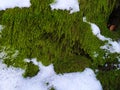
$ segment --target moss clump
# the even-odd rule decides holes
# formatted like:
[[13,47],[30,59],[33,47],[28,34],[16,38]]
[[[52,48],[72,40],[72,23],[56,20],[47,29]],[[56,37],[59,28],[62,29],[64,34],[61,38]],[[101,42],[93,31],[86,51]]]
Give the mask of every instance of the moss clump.
[[39,73],[39,68],[36,64],[35,66],[31,61],[27,63],[26,66],[24,74],[23,72],[23,77],[26,77],[24,78],[28,77],[32,77],[36,75],[37,75],[38,71]]
[[102,85],[103,89],[104,90],[119,90],[120,86],[120,82],[119,84],[120,78],[120,70],[111,70],[109,71],[99,71],[98,75],[97,76],[97,77],[100,81]]
[[[56,10],[52,11],[49,5],[54,0],[31,0],[31,7],[29,8],[25,8],[19,9],[21,8],[8,9],[5,11],[0,11],[0,23],[6,26],[2,31],[0,41],[0,45],[3,46],[8,46],[13,49],[19,51],[19,56],[13,59],[10,57],[6,59],[4,59],[4,62],[8,65],[12,65],[16,67],[25,68],[26,63],[24,61],[25,58],[38,58],[36,59],[40,61],[45,65],[47,65],[53,63],[55,67],[56,72],[59,73],[69,72],[80,71],[87,67],[91,67],[94,69],[100,65],[104,65],[107,62],[113,62],[119,54],[109,54],[106,58],[106,51],[100,49],[100,46],[102,46],[107,42],[104,42],[100,40],[95,36],[93,34],[89,25],[82,20],[83,16],[86,16],[88,21],[92,22],[96,24],[100,27],[101,33],[104,36],[112,38],[113,40],[117,40],[120,36],[120,31],[112,32],[109,31],[106,27],[107,20],[111,11],[112,11],[113,7],[115,4],[116,0],[112,1],[113,0],[78,0],[80,3],[80,12],[69,14],[69,11]],[[31,77],[38,73],[38,67],[31,63],[28,63],[26,67],[26,72],[22,75],[25,77]],[[104,83],[103,84],[104,80],[102,78],[100,79],[104,87],[105,85],[109,90],[109,88],[108,84]],[[104,78],[110,76],[104,72]],[[106,80],[107,83],[112,81],[110,81],[108,77]],[[116,86],[110,86],[114,88],[118,86],[119,85],[117,82]],[[95,57],[95,53],[99,54],[97,55],[99,56]],[[99,77],[103,75],[99,74]],[[113,76],[115,75],[111,72]],[[112,78],[115,80],[117,78]],[[8,56],[12,56],[10,55],[8,54]]]
[[77,56],[76,55],[69,57],[61,58],[54,62],[54,68],[57,73],[61,73],[72,72],[82,71],[86,68],[91,66],[92,61],[89,59],[82,56]]
[[50,90],[55,90],[53,86]]
[[[105,51],[100,49],[100,45],[101,46],[105,44],[105,42],[101,41],[95,36],[93,34],[89,25],[82,20],[83,16],[87,17],[88,21],[96,23],[100,28],[102,33],[103,34],[110,37],[114,39],[118,38],[120,34],[116,33],[115,34],[115,35],[107,30],[105,23],[107,22],[107,20],[108,16],[112,9],[114,5],[114,3],[110,4],[106,1],[108,0],[99,1],[85,0],[81,0],[79,1],[81,6],[80,7],[81,11],[76,13],[70,14],[69,15],[69,11],[56,10],[52,11],[49,5],[53,0],[48,1],[36,0],[31,0],[31,7],[29,8],[25,8],[21,9],[19,8],[11,9],[7,9],[3,14],[2,12],[1,20],[1,24],[5,25],[6,27],[2,32],[2,37],[0,41],[2,46],[8,45],[20,51],[21,55],[20,57],[25,58],[32,58],[36,57],[38,60],[43,62],[43,64],[47,65],[53,62],[61,57],[72,56],[76,53],[78,56],[86,54],[90,56],[96,65],[100,64],[104,64],[107,60],[103,60],[103,56],[104,56],[106,52]],[[99,53],[98,57],[94,57],[94,52]],[[85,51],[83,52],[85,53],[81,53],[81,50]],[[22,63],[24,59],[20,59]]]

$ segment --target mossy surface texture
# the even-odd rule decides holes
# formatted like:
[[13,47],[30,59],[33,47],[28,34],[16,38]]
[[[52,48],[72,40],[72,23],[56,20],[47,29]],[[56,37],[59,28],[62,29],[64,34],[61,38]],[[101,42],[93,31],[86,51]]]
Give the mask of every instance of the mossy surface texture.
[[[115,1],[105,0],[79,0],[80,6],[80,12],[72,13],[74,14],[69,14],[69,11],[56,10],[52,11],[49,4],[53,2],[53,0],[31,0],[31,7],[29,8],[20,8],[8,9],[5,11],[0,11],[0,24],[5,25],[5,27],[2,31],[0,41],[0,50],[2,53],[3,49],[7,54],[7,58],[4,58],[4,64],[5,62],[8,66],[10,65],[26,69],[26,73],[24,73],[23,77],[31,76],[29,77],[34,76],[30,70],[33,70],[34,75],[35,74],[39,71],[37,67],[34,65],[25,63],[24,60],[26,58],[32,59],[33,58],[37,58],[37,60],[42,62],[44,65],[48,65],[52,63],[53,63],[55,67],[55,71],[58,73],[70,72],[81,71],[88,67],[92,67],[95,71],[99,66],[103,66],[107,62],[114,62],[119,54],[113,53],[115,54],[110,54],[106,57],[105,56],[107,52],[99,48],[107,42],[104,42],[100,40],[94,35],[93,34],[89,24],[83,22],[83,17],[86,16],[87,20],[98,25],[101,30],[101,34],[114,40],[118,40],[120,36],[120,30],[119,30],[115,32],[111,32],[107,29],[106,24],[106,23],[115,3]],[[118,82],[120,78],[120,74],[119,76],[120,71],[115,69],[110,70],[106,72],[102,71],[98,73],[98,78],[102,84],[104,90],[119,90],[119,86],[120,86]],[[15,50],[18,50],[19,54],[15,57],[13,57]],[[99,54],[97,55],[99,56],[95,57],[95,53]],[[105,57],[105,58],[104,60],[103,57]]]

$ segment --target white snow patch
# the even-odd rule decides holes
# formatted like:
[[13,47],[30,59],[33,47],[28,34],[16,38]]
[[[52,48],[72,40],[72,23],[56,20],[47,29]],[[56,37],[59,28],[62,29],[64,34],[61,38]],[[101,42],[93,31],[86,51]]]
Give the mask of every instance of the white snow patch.
[[118,41],[108,41],[108,43],[104,44],[106,45],[99,47],[102,49],[104,49],[110,52],[111,53],[120,53],[120,42]]
[[110,38],[106,38],[105,36],[101,35],[99,27],[95,24],[87,21],[85,16],[84,18],[83,16],[83,22],[85,22],[91,25],[91,27],[93,34],[97,36],[100,40],[104,41],[108,41],[107,42],[104,46],[101,46],[100,48],[105,50],[111,53],[120,53],[120,41],[114,41]]
[[62,75],[56,75],[49,81],[51,86],[54,86],[56,90],[102,90],[102,88],[98,80],[96,80],[94,72],[90,69],[88,68],[86,68],[83,72],[79,73],[81,72],[71,73],[66,73]]
[[79,6],[78,0],[54,0],[56,1],[51,4],[50,5],[52,10],[56,9],[59,10],[57,9],[66,10],[70,11],[70,13],[72,13],[80,11]]
[[6,10],[7,8],[11,8],[20,7],[18,8],[26,7],[30,7],[31,3],[30,5],[30,0],[0,0],[0,10]]
[[[35,60],[37,59],[33,59],[29,61],[32,61],[39,66],[40,70],[39,73],[35,76],[31,78],[24,78],[22,77],[22,73],[25,71],[21,69],[18,69],[11,67],[8,68],[7,66],[0,61],[0,90],[48,90],[52,87],[53,87],[57,90],[102,90],[102,87],[99,81],[97,80],[95,75],[93,71],[89,68],[87,68],[82,72],[67,73],[63,74],[56,74],[53,68],[53,65],[45,66],[40,63]],[[28,58],[27,61],[29,62]],[[47,82],[48,84],[48,85],[46,84]]]

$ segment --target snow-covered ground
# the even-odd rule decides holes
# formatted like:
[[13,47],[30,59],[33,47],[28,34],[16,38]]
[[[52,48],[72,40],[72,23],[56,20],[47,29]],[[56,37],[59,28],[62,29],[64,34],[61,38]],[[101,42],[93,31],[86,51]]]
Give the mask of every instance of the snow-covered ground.
[[69,13],[72,13],[80,11],[79,6],[78,0],[54,0],[56,1],[51,4],[50,5],[52,10],[56,9],[56,10],[60,9],[63,10],[67,10],[71,12]]
[[111,53],[120,53],[120,41],[114,41],[110,38],[104,37],[106,36],[101,35],[99,27],[95,24],[87,21],[85,16],[84,18],[83,16],[83,21],[91,25],[91,28],[94,35],[97,35],[95,36],[99,38],[99,39],[103,41],[107,41],[107,43],[103,46],[100,47],[100,48],[105,50]]
[[[97,80],[95,75],[93,71],[89,68],[87,68],[82,72],[67,73],[61,74],[56,74],[53,68],[54,68],[52,64],[48,66],[45,66],[40,63],[35,60],[37,59],[33,59],[31,60],[34,64],[39,66],[40,70],[38,74],[34,77],[30,78],[23,78],[22,76],[22,72],[23,74],[24,70],[16,68],[10,67],[9,68],[4,64],[3,64],[0,59],[0,90],[48,90],[53,87],[56,90],[102,90],[102,87],[99,81]],[[27,59],[27,61],[31,61],[30,60]]]
[[30,5],[30,0],[0,0],[0,10],[6,10],[7,8],[11,8],[20,7],[18,8],[26,7],[30,7],[31,3]]

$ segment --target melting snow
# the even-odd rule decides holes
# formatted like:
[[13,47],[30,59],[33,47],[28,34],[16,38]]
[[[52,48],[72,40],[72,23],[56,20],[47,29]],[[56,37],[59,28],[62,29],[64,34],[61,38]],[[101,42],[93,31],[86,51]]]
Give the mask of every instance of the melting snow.
[[[102,90],[102,87],[99,81],[97,80],[95,75],[93,71],[89,68],[87,68],[82,72],[67,73],[61,74],[56,74],[53,68],[53,65],[45,66],[40,63],[35,60],[37,59],[32,59],[31,61],[35,64],[39,66],[40,70],[40,71],[35,77],[29,78],[23,78],[22,76],[22,72],[23,74],[24,70],[16,68],[10,67],[9,68],[4,64],[3,64],[0,59],[0,90],[48,90],[53,87],[54,87],[55,90]],[[28,60],[24,60],[28,62],[31,60],[26,59]]]
[[6,10],[7,8],[11,8],[20,7],[18,8],[26,7],[30,7],[30,0],[0,0],[0,10]]
[[95,24],[87,21],[85,16],[83,19],[83,21],[91,25],[91,27],[93,34],[97,36],[100,40],[104,41],[108,41],[105,45],[100,47],[100,48],[105,50],[111,53],[120,53],[120,41],[114,41],[110,38],[106,38],[105,36],[101,35],[99,27]]
[[57,9],[65,10],[69,10],[70,12],[71,13],[81,11],[79,9],[79,5],[78,0],[54,0],[56,1],[51,4],[50,5],[52,10],[56,9],[59,10]]

